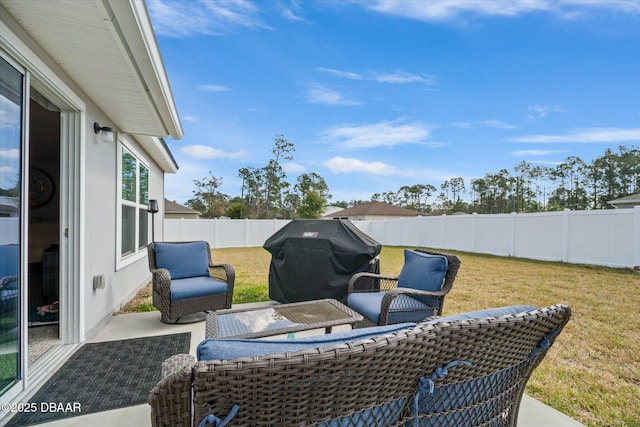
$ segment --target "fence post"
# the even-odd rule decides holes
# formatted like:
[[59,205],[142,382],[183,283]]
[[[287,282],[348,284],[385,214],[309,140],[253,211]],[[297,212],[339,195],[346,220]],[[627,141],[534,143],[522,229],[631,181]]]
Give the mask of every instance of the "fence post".
[[218,248],[219,246],[219,228],[218,223],[219,225],[219,221],[216,217],[214,220],[214,234],[213,238],[214,248]]
[[249,235],[249,222],[248,218],[245,218],[244,221],[244,247],[249,247],[249,240],[250,242]]
[[446,233],[446,222],[447,216],[446,214],[442,214],[441,218],[442,218],[441,232],[440,241],[440,248],[445,249]]
[[516,228],[517,230],[516,223],[517,213],[515,212],[511,212],[511,247],[509,256],[511,256],[515,257],[516,255]]
[[562,262],[569,262],[569,242],[570,234],[569,236],[570,221],[569,217],[570,209],[566,208],[563,211],[563,216],[562,239]]
[[471,242],[471,252],[474,253],[476,252],[476,241],[477,239],[476,234],[476,230],[477,212],[473,212],[472,215],[471,236],[472,241]]
[[634,211],[633,232],[633,267],[636,268],[640,267],[640,205],[636,205],[633,210]]

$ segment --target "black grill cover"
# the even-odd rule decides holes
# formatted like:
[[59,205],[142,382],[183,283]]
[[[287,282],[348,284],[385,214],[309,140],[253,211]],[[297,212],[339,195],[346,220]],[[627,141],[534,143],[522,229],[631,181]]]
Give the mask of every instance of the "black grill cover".
[[357,272],[379,272],[378,256],[382,245],[360,230],[348,220],[307,220],[299,219],[292,221],[266,240],[263,247],[272,254],[269,276],[269,298],[284,303],[330,298],[346,301],[348,283],[351,277]]

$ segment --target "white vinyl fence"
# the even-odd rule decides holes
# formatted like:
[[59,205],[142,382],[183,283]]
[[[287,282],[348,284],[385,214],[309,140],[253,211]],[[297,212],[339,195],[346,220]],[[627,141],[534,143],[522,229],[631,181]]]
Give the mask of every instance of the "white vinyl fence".
[[[433,216],[381,221],[353,221],[356,226],[383,245],[394,246],[424,247],[553,261],[631,268],[640,266],[640,206],[633,209],[621,209],[594,211],[569,211],[538,213],[513,214]],[[207,240],[212,248],[262,246],[267,238],[289,222],[288,220],[174,219],[164,219],[164,237],[166,241]]]

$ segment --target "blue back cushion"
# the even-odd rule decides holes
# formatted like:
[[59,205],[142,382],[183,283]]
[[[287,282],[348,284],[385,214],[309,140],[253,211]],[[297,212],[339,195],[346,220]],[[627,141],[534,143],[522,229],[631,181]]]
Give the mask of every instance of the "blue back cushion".
[[193,277],[209,276],[208,264],[209,260],[206,242],[198,242],[174,244],[168,243],[155,243],[156,267],[167,269],[170,273],[172,279],[179,279]]
[[[491,373],[486,376],[445,385],[436,385],[432,394],[422,394],[418,402],[418,413],[423,414],[431,414],[424,418],[417,424],[422,427],[429,427],[441,425],[456,425],[460,424],[458,417],[467,416],[485,426],[503,426],[502,417],[498,417],[503,409],[494,398],[499,397],[504,391],[504,383],[512,383],[519,374],[518,366]],[[531,306],[523,305],[509,306],[462,313],[421,323],[425,325],[462,320],[469,320],[510,315],[521,315],[537,308]],[[405,427],[412,427],[416,425],[413,418],[405,422]],[[491,417],[495,417],[495,422],[485,424]],[[410,401],[410,409],[413,413],[414,402]],[[465,369],[464,365],[459,365],[456,369]]]
[[410,250],[405,250],[404,255],[405,259],[404,264],[398,279],[398,287],[402,287],[434,292],[440,291],[448,268],[448,262],[446,257],[439,255],[432,255]]
[[197,360],[227,360],[242,357],[250,357],[289,352],[294,352],[300,350],[331,346],[349,342],[353,342],[389,334],[414,327],[414,323],[399,324],[377,327],[357,329],[349,331],[332,334],[291,339],[277,339],[273,340],[265,339],[220,339],[212,338],[202,341],[197,347]]
[[422,323],[425,324],[433,324],[463,320],[470,320],[487,318],[492,317],[499,317],[507,315],[519,315],[536,309],[536,307],[525,305],[511,305],[513,306],[508,306],[486,309],[477,311],[460,313],[458,314],[439,318]]

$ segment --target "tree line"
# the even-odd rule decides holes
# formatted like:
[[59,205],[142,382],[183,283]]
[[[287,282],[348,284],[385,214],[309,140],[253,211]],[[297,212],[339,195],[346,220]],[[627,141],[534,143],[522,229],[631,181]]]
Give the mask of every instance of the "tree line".
[[210,171],[210,176],[200,180],[193,180],[196,188],[193,192],[193,197],[187,201],[186,205],[200,212],[205,219],[224,216],[232,218],[281,218],[288,219],[296,217],[303,218],[320,218],[330,198],[329,189],[323,177],[314,172],[301,174],[293,184],[287,181],[287,177],[281,162],[293,160],[294,144],[287,140],[282,134],[274,136],[274,144],[271,150],[272,156],[266,165],[260,168],[246,167],[239,169],[238,176],[242,181],[240,196],[231,197],[218,191],[222,183],[222,177],[215,177]]
[[[370,200],[337,201],[331,204],[345,208],[369,201],[379,201],[414,210],[424,215],[435,214],[449,214],[457,212],[489,214],[516,212],[538,212],[542,211],[604,209],[612,208],[608,201],[640,192],[640,150],[636,147],[619,146],[617,151],[606,149],[602,156],[587,162],[576,156],[571,156],[554,167],[521,162],[510,170],[504,169],[467,182],[460,176],[442,182],[438,188],[430,184],[405,185],[397,190],[373,194]],[[223,179],[212,175],[202,180],[193,180],[196,188],[186,205],[202,213],[205,218],[225,216],[232,218],[320,218],[331,197],[328,186],[322,176],[314,172],[301,174],[294,183],[289,183],[281,162],[292,160],[295,146],[282,135],[275,135],[272,156],[264,168],[246,167],[238,170],[238,177],[242,179],[240,196],[231,197],[218,191]]]
[[[618,146],[618,152],[607,148],[602,156],[587,162],[576,156],[571,156],[554,167],[536,165],[523,161],[518,164],[511,170],[503,169],[494,173],[486,173],[484,177],[471,179],[468,186],[462,177],[457,177],[444,181],[439,188],[429,184],[419,184],[401,187],[399,190],[373,194],[372,201],[382,201],[398,206],[415,210],[423,214],[437,214],[458,212],[492,214],[499,213],[553,211],[568,209],[576,210],[605,209],[612,208],[609,201],[640,192],[640,150],[635,147]],[[338,206],[349,207],[364,201],[337,202]]]

